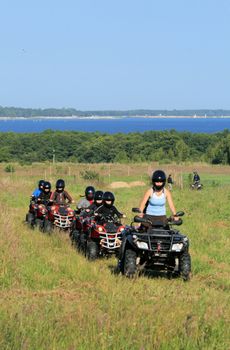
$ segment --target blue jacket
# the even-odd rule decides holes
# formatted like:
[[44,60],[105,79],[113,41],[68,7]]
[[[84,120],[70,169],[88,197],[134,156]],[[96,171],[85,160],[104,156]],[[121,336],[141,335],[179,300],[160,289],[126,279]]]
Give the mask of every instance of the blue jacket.
[[37,189],[36,188],[32,194],[32,196],[35,196],[33,197],[38,198],[42,191],[38,188]]

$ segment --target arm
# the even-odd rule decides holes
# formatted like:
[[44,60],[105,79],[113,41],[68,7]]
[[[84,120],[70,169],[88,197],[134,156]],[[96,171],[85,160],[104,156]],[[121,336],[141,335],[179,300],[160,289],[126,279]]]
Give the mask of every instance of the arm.
[[141,201],[140,206],[141,213],[143,213],[145,206],[148,200],[151,195],[152,191],[152,188],[151,188],[149,189],[148,189],[144,195],[144,196]]
[[113,216],[115,214],[118,218],[122,218],[123,216],[123,214],[119,212],[115,206],[113,206]]
[[174,205],[172,197],[171,192],[166,189],[165,190],[166,196],[169,206],[170,209],[173,215],[175,216],[176,212],[176,209]]
[[50,197],[50,201],[55,201],[56,197],[55,199],[55,191],[53,192],[52,193]]
[[66,191],[65,192],[65,197],[68,199],[69,203],[72,203],[73,200],[69,193]]

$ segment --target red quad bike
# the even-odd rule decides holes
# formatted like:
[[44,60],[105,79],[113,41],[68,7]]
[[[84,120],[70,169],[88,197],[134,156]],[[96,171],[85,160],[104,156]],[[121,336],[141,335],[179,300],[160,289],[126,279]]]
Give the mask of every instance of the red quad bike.
[[74,219],[75,213],[73,212],[75,211],[70,208],[69,204],[55,204],[51,206],[50,206],[47,212],[47,215],[44,222],[44,232],[51,233],[54,227],[55,228],[56,227],[62,230],[69,230],[71,226]]
[[26,216],[26,220],[27,222],[32,228],[37,227],[41,230],[42,230],[44,226],[44,222],[48,211],[45,205],[43,204],[36,203],[35,201],[31,201],[29,208],[29,211]]
[[121,223],[119,219],[110,216],[108,217],[101,217],[100,222],[92,221],[88,236],[86,238],[85,253],[86,257],[90,260],[94,260],[101,256],[102,257],[108,257],[115,253],[116,257],[119,254],[119,250],[121,245],[122,233],[125,228]]

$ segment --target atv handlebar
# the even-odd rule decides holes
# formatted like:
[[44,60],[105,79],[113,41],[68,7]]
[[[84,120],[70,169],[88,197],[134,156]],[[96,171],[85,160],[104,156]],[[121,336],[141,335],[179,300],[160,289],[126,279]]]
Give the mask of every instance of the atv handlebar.
[[[167,218],[167,223],[170,225],[176,225],[178,226],[182,224],[183,223],[182,219],[174,220],[174,217],[180,217],[184,215],[185,213],[182,211],[178,211],[174,216]],[[159,224],[157,223],[154,225],[153,225],[152,221],[138,215],[137,214],[134,218],[134,222],[139,223],[150,225],[152,226],[165,226],[165,224],[159,222]],[[138,208],[132,208],[132,211],[140,213],[140,209]]]

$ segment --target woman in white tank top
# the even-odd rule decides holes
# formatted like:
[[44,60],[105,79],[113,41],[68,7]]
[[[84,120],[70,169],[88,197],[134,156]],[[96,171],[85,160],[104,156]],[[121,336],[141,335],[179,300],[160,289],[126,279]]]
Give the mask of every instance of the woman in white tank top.
[[165,188],[166,178],[165,174],[162,170],[158,170],[153,173],[152,177],[152,181],[153,187],[147,190],[140,204],[140,208],[141,212],[140,216],[142,216],[149,220],[154,224],[154,222],[159,221],[165,224],[167,223],[166,210],[166,203],[167,201],[175,221],[179,219],[176,215],[176,210],[173,201],[172,196],[170,191]]

